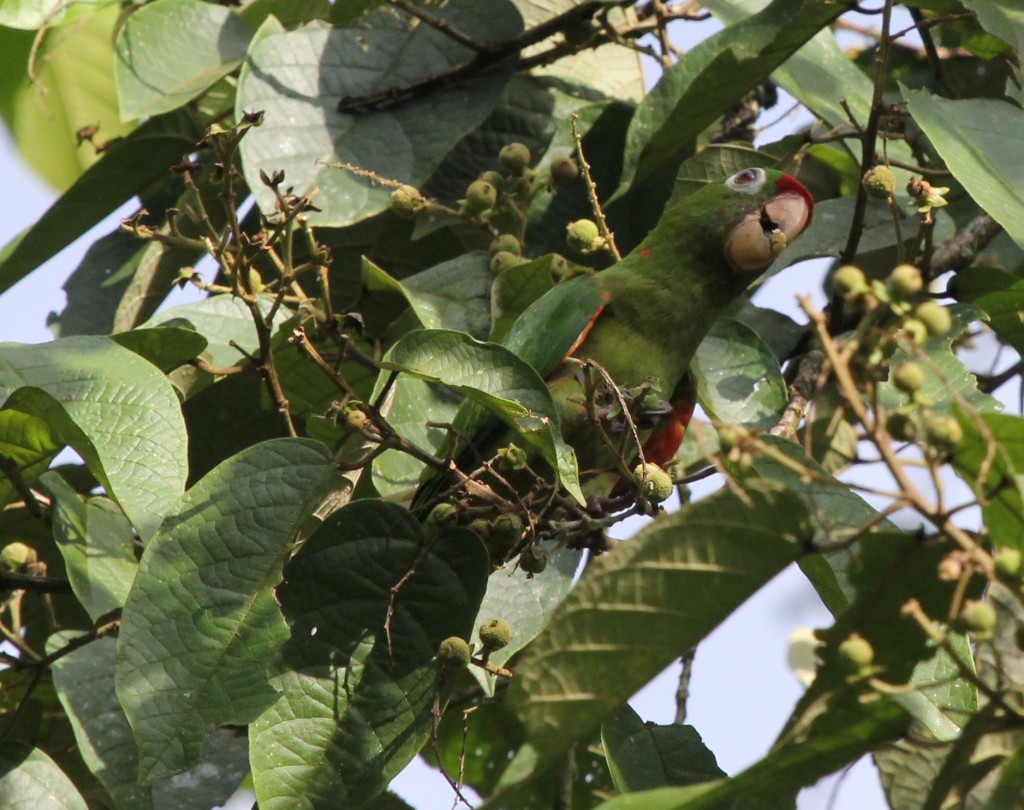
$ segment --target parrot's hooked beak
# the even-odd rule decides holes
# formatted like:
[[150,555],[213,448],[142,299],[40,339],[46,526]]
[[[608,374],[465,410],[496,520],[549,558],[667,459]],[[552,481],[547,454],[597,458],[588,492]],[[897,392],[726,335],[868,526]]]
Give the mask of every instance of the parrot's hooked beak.
[[[724,252],[728,263],[737,272],[759,272],[767,268],[782,251],[806,228],[811,218],[810,195],[800,185],[800,190],[786,191],[768,201],[759,209],[748,213],[733,229],[726,240]],[[793,184],[799,185],[794,179]]]

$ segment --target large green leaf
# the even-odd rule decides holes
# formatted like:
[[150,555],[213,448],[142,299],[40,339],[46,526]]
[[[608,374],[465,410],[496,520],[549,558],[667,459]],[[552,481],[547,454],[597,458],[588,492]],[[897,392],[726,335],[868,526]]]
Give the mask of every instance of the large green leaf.
[[[198,807],[213,807],[225,803],[236,790],[248,771],[247,745],[244,738],[228,733],[212,734],[206,742],[201,763],[183,775],[149,786],[138,785],[138,755],[131,728],[115,693],[116,640],[109,637],[93,641],[57,659],[52,666],[54,686],[72,725],[80,753],[90,770],[99,780],[121,810],[191,810]],[[54,635],[47,644],[47,652],[53,652],[72,640],[76,634],[67,631]]]
[[978,21],[987,32],[1003,40],[1020,53],[1024,50],[1024,9],[1014,0],[964,0],[964,6],[977,15]]
[[600,722],[683,651],[692,647],[740,604],[800,554],[802,544],[813,532],[799,496],[769,482],[753,481],[742,496],[728,490],[663,517],[609,554],[596,559],[519,662],[508,697],[526,732],[526,741],[502,780],[507,787],[522,782],[578,740],[588,739]]
[[711,417],[723,423],[736,423],[767,429],[777,422],[787,404],[787,388],[782,376],[778,360],[762,339],[747,325],[731,318],[718,318],[699,346],[693,364],[699,401]]
[[923,91],[912,91],[901,85],[902,92],[908,99],[909,111],[953,174],[975,201],[1002,226],[1019,247],[1024,248],[1024,222],[1019,216],[1024,204],[1024,166],[1018,158],[1024,148],[1024,111],[1008,102],[982,98],[955,100],[942,99]]
[[37,345],[0,344],[0,399],[6,400],[5,407],[43,418],[64,444],[73,446],[111,496],[115,498],[136,529],[144,539],[153,534],[163,516],[182,493],[187,472],[187,442],[178,399],[168,381],[154,366],[108,339],[97,337],[73,337]]
[[55,471],[42,475],[41,482],[51,495],[53,502],[54,537],[63,556],[69,579],[76,596],[94,621],[124,606],[138,567],[134,551],[134,540],[130,524],[115,504],[99,495],[85,500]]
[[363,271],[369,291],[391,290],[406,299],[422,325],[429,329],[449,329],[468,333],[479,339],[486,339],[490,331],[490,299],[493,276],[488,265],[488,254],[473,251],[398,281],[366,258],[363,259]]
[[[45,419],[26,413],[9,409],[0,411],[0,452],[7,462],[16,466],[23,481],[31,485],[49,466],[52,459],[65,446]],[[0,479],[0,504],[6,505],[18,491],[9,477],[3,475]]]
[[[61,190],[68,188],[99,156],[92,144],[78,140],[75,133],[84,127],[98,125],[97,143],[112,141],[128,133],[134,125],[119,122],[113,71],[112,33],[120,10],[112,4],[85,9],[78,3],[45,3],[47,16],[63,7],[87,11],[74,24],[45,30],[36,41],[32,32],[0,28],[0,66],[5,74],[0,80],[0,109],[18,149],[27,162],[53,186]],[[12,3],[3,1],[0,5],[0,19]],[[35,79],[29,82],[28,72],[30,60]],[[29,4],[14,2],[15,7]]]
[[557,473],[567,491],[583,503],[575,455],[562,438],[558,413],[547,386],[534,369],[503,346],[478,341],[463,333],[440,330],[420,330],[408,334],[394,345],[381,363],[382,368],[409,373],[428,381],[447,385],[488,409],[516,430],[524,440],[537,450]]
[[252,32],[242,17],[225,7],[196,0],[158,0],[134,10],[119,28],[115,44],[115,69],[121,118],[128,120],[170,111],[186,103],[238,66],[245,54]]
[[117,693],[134,730],[139,752],[140,778],[146,784],[195,766],[203,743],[215,723],[249,723],[275,699],[269,682],[273,657],[288,634],[273,593],[284,562],[335,474],[328,449],[315,441],[281,439],[252,446],[219,465],[186,493],[147,548],[125,609],[120,633]]
[[46,753],[25,742],[0,740],[0,806],[16,810],[87,810],[87,805],[69,778]]
[[707,749],[697,731],[691,726],[679,724],[663,725],[645,723],[627,703],[616,716],[604,722],[601,729],[601,740],[616,787],[622,794],[672,785],[679,786],[703,782],[726,775],[718,766],[714,754]]
[[[273,212],[276,198],[259,180],[259,172],[285,171],[288,183],[300,194],[320,190],[310,220],[320,225],[344,225],[359,221],[386,208],[389,191],[324,163],[344,162],[416,185],[422,184],[461,137],[474,129],[491,111],[508,77],[511,66],[485,71],[479,77],[441,86],[426,92],[409,91],[409,85],[438,75],[472,59],[475,52],[434,28],[390,9],[373,12],[349,28],[331,28],[315,22],[289,32],[270,17],[255,35],[239,80],[236,111],[264,110],[265,123],[248,134],[241,147],[246,178],[262,210]],[[483,43],[512,37],[521,30],[522,20],[508,0],[480,4],[474,0],[453,0],[430,11],[463,34]],[[382,92],[394,95],[365,106],[354,100]]]
[[361,807],[381,792],[427,741],[431,726],[431,708],[440,685],[435,655],[441,640],[453,635],[469,637],[471,620],[483,596],[489,565],[486,552],[475,533],[453,528],[427,541],[417,520],[405,509],[385,502],[357,501],[336,512],[316,531],[285,569],[285,582],[277,591],[292,637],[283,650],[285,672],[275,682],[279,699],[251,726],[250,745],[257,799],[264,809]]
[[825,26],[845,10],[842,3],[822,3],[817,0],[774,0],[769,7],[730,26],[699,44],[674,66],[666,70],[656,86],[640,104],[629,128],[623,177],[617,195],[623,193],[632,185],[660,172],[673,169],[692,147],[693,140],[720,115]]
[[1024,355],[1024,325],[1019,314],[1024,308],[1024,279],[1001,268],[985,265],[975,265],[958,272],[950,284],[950,292],[957,300],[968,302],[981,309],[988,317],[988,323],[998,335],[1020,353]]

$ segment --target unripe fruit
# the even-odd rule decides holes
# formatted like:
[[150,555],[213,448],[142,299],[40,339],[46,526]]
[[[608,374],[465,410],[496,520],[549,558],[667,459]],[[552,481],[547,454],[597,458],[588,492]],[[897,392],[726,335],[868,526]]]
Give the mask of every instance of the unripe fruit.
[[589,253],[600,248],[602,243],[599,229],[596,223],[587,219],[580,219],[569,225],[567,229],[567,242],[570,247],[582,253]]
[[659,466],[652,463],[638,464],[632,472],[639,484],[642,497],[649,502],[653,504],[661,503],[671,496],[674,488],[672,477]]
[[445,502],[439,504],[433,508],[427,516],[424,522],[424,529],[429,533],[440,529],[445,526],[452,525],[457,522],[459,515],[459,508],[453,504]]
[[504,176],[499,172],[491,170],[483,172],[478,179],[491,184],[496,189],[500,191],[504,185]]
[[880,165],[872,168],[864,175],[863,182],[869,196],[879,199],[888,199],[894,194],[896,186],[896,175],[889,167]]
[[480,626],[478,633],[484,652],[491,652],[501,649],[508,645],[511,639],[511,626],[506,620],[499,618],[490,618]]
[[964,439],[963,429],[957,420],[951,416],[941,416],[933,415],[925,420],[925,432],[929,442],[936,449],[944,453],[951,453]]
[[982,601],[968,600],[964,605],[957,622],[958,627],[964,631],[974,633],[980,641],[991,637],[994,632],[997,620],[996,610],[991,603]]
[[517,256],[521,256],[522,252],[522,247],[517,237],[512,234],[499,234],[491,243],[489,247],[489,252],[494,255],[500,252],[509,252]]
[[392,212],[401,218],[410,219],[416,216],[425,207],[425,200],[417,188],[410,185],[402,185],[393,191],[390,197],[389,207]]
[[871,666],[874,660],[874,652],[872,644],[858,634],[854,633],[839,644],[838,653],[841,660],[850,670],[861,671]]
[[887,415],[886,428],[892,438],[902,441],[914,441],[918,434],[918,428],[917,421],[912,415],[898,412]]
[[495,518],[491,524],[491,539],[496,545],[508,547],[519,541],[522,537],[524,526],[519,516],[512,513],[503,513]]
[[261,274],[255,268],[251,268],[248,273],[249,286],[251,291],[256,294],[262,293],[265,289]]
[[468,643],[463,639],[456,636],[452,636],[443,640],[440,644],[436,656],[437,663],[446,669],[458,669],[466,667],[471,661],[471,650]]
[[516,175],[520,175],[528,166],[530,162],[531,156],[529,149],[523,143],[509,143],[500,150],[498,158],[501,165],[509,174]]
[[12,542],[3,547],[2,551],[0,551],[0,566],[9,571],[19,571],[29,565],[36,563],[39,559],[36,550],[29,546],[21,542]]
[[845,293],[857,293],[866,289],[867,284],[865,275],[861,269],[852,265],[844,265],[837,269],[832,277],[832,282],[836,290]]
[[952,321],[949,311],[946,307],[932,301],[924,301],[914,309],[914,315],[925,327],[930,336],[941,336],[947,334],[951,329]]
[[516,254],[509,251],[502,250],[492,255],[489,264],[489,268],[493,274],[497,275],[512,267],[517,266],[525,262],[522,258]]
[[497,191],[495,187],[486,181],[478,180],[470,184],[467,190],[465,204],[466,209],[474,213],[482,212],[493,207],[497,199]]
[[559,156],[550,164],[550,174],[552,182],[557,186],[563,186],[577,179],[580,173],[579,167],[576,161],[570,156]]
[[541,573],[546,568],[548,561],[548,557],[545,551],[534,545],[531,545],[520,554],[518,561],[519,567],[528,574],[532,575]]
[[743,431],[738,427],[731,425],[723,425],[717,431],[720,449],[724,453],[728,453],[743,439]]
[[901,264],[894,268],[890,274],[888,279],[892,289],[898,296],[906,298],[919,292],[924,287],[924,281],[919,269],[910,264]]
[[916,318],[911,317],[904,320],[902,325],[912,342],[918,345],[923,345],[928,337],[928,331],[923,322]]
[[363,411],[357,408],[351,408],[345,412],[345,423],[348,428],[355,432],[359,432],[366,426],[369,421],[368,415]]
[[481,539],[486,541],[491,536],[491,523],[487,520],[482,518],[478,518],[468,523],[468,528],[476,533]]
[[1019,577],[1024,556],[1020,549],[1009,547],[1004,547],[999,549],[994,556],[994,563],[996,572],[1002,577],[1008,579],[1014,579]]
[[899,389],[907,393],[912,394],[920,390],[926,382],[926,374],[924,369],[917,363],[913,361],[908,361],[899,366],[895,371],[893,375],[893,383]]

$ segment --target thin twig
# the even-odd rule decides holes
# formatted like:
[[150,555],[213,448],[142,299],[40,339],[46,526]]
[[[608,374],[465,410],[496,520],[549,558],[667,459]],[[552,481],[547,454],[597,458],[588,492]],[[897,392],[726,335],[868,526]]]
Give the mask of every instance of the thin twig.
[[616,261],[620,261],[621,257],[614,240],[614,236],[608,227],[606,220],[597,195],[597,190],[590,171],[590,166],[585,157],[582,146],[582,139],[578,130],[577,121],[578,116],[574,113],[571,117],[571,123],[576,155],[587,190],[588,197],[600,234],[605,241],[607,248]]

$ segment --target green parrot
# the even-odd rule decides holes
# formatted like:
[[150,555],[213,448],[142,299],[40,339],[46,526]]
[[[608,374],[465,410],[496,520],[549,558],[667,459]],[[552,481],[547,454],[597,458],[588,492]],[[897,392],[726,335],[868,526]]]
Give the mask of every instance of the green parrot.
[[[547,380],[560,417],[562,435],[576,453],[585,495],[602,497],[624,489],[623,474],[643,452],[644,461],[663,464],[675,455],[693,410],[693,393],[686,373],[698,346],[724,308],[737,298],[811,222],[814,198],[798,180],[779,171],[751,167],[720,181],[710,183],[668,207],[655,227],[631,253],[605,271],[575,277],[554,287],[523,312],[501,342]],[[447,498],[467,508],[468,517],[503,498],[522,504],[531,489],[544,499],[550,492],[536,489],[537,475],[489,475],[477,468],[516,438],[480,406],[468,402],[460,409],[447,451],[460,471],[446,483],[434,472],[428,473],[413,500],[413,508],[427,508]],[[631,426],[624,423],[623,409],[630,411]],[[544,464],[530,457],[529,470]],[[510,486],[525,488],[520,494],[509,493]],[[618,450],[610,446],[609,437],[618,443]]]

